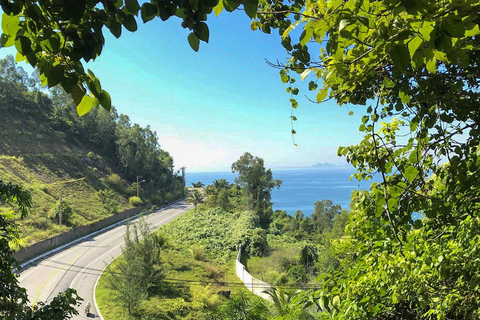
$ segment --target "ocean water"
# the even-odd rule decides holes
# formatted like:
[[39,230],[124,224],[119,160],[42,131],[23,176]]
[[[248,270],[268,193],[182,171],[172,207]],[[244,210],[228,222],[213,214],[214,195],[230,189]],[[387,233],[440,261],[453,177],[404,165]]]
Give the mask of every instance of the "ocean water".
[[[333,167],[329,168],[304,168],[272,169],[274,179],[281,179],[282,183],[281,187],[272,191],[272,202],[274,202],[273,209],[286,210],[288,214],[293,215],[297,210],[301,210],[305,215],[310,215],[314,210],[314,203],[319,200],[326,199],[332,200],[334,204],[339,204],[344,208],[349,209],[350,199],[352,192],[356,189],[368,189],[371,183],[363,181],[359,182],[354,178],[350,181],[350,177],[355,170],[348,167]],[[236,175],[231,172],[187,172],[186,178],[188,187],[191,183],[200,181],[206,185],[213,183],[214,180],[223,178],[233,184]]]

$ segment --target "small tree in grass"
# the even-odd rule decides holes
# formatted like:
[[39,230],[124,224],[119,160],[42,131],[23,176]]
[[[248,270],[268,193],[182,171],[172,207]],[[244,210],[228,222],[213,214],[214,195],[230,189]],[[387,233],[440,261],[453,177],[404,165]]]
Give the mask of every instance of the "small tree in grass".
[[194,205],[195,209],[196,212],[197,208],[197,205],[204,202],[204,198],[202,194],[197,190],[196,190],[188,196],[187,201],[188,203],[192,203]]
[[155,267],[160,261],[158,245],[155,238],[151,233],[150,227],[144,219],[140,218],[137,223],[132,226],[128,223],[124,238],[126,243],[122,249],[122,256],[113,270],[107,279],[110,287],[117,292],[117,299],[124,309],[128,311],[129,317],[146,297],[148,297],[148,289],[154,285],[161,275]]

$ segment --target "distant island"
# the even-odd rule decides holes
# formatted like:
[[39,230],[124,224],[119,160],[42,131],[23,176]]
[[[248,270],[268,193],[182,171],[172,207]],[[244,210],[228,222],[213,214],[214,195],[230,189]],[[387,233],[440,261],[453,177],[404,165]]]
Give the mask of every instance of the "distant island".
[[338,167],[334,165],[329,163],[318,163],[314,165],[311,167],[318,168],[327,168]]

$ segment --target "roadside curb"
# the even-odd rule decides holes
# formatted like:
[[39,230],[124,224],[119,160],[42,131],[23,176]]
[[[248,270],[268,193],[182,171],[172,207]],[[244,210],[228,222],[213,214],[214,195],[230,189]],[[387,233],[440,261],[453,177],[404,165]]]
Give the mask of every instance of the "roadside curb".
[[[100,319],[101,320],[105,320],[102,315],[97,303],[96,298],[96,289],[99,281],[105,270],[119,257],[115,258],[107,264],[105,266],[100,273],[97,278],[93,289],[93,302],[94,306],[98,313],[97,315]],[[171,203],[171,204],[162,207],[159,209],[162,209],[170,205],[185,199],[187,197],[185,197],[181,199]],[[178,213],[174,215],[178,215]]]
[[[81,241],[87,238],[109,230],[119,225],[135,218],[138,215],[134,215],[106,227],[86,235],[58,247],[54,249],[41,254],[38,256],[25,262],[20,265],[20,270],[33,263],[55,253]],[[163,209],[169,206],[186,199],[186,196],[175,201],[155,209],[155,211]],[[15,270],[16,274],[19,270]]]

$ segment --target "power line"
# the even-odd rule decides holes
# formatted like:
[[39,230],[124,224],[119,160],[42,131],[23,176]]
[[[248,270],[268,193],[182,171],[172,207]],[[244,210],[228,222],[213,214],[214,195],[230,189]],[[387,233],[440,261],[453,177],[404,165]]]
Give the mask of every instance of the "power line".
[[[243,287],[245,286],[249,288],[269,288],[264,285],[256,283],[244,283],[239,280],[239,282],[219,281],[195,280],[172,278],[164,278],[160,280],[171,284],[178,285],[200,285],[204,286],[210,284],[223,287]],[[100,276],[102,272],[108,274],[124,275],[133,276],[141,279],[143,275],[128,274],[117,271],[111,271],[106,269],[86,268],[72,264],[67,271],[76,271],[80,274],[92,275],[96,275]],[[273,287],[287,289],[312,290],[318,290],[322,288],[317,287],[306,284],[304,285],[294,284],[296,285],[287,285],[270,285]],[[60,267],[64,266],[64,263],[58,261],[52,260],[45,261],[55,264],[59,266],[43,264],[41,265],[47,267],[54,269],[63,269]]]

